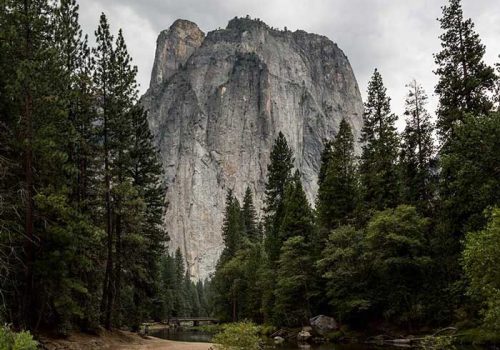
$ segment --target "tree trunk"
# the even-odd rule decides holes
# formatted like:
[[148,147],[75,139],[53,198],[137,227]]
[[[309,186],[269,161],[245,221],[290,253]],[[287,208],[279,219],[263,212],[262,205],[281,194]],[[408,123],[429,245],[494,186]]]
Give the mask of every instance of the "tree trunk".
[[[22,113],[23,132],[24,162],[25,186],[24,185],[25,217],[24,229],[25,233],[25,245],[24,247],[26,256],[25,267],[25,286],[22,305],[24,322],[29,326],[33,318],[32,302],[33,286],[34,243],[34,214],[33,191],[34,182],[33,169],[33,152],[32,148],[33,138],[32,110],[33,98],[29,81],[24,81],[24,97]],[[32,46],[31,29],[29,21],[29,10],[30,4],[29,0],[24,0],[24,15],[26,16],[24,25],[25,45],[24,59],[28,60],[32,60]]]

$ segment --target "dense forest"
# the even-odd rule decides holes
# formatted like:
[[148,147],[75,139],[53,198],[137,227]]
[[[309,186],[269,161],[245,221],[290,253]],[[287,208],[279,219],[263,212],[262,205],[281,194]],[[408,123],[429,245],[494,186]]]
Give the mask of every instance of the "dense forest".
[[[391,327],[411,331],[454,325],[500,330],[500,220],[500,154],[499,71],[485,64],[483,58],[485,50],[471,20],[464,18],[460,0],[450,0],[439,20],[443,31],[440,35],[442,50],[434,55],[438,80],[435,92],[439,97],[436,123],[427,109],[427,94],[416,80],[409,82],[404,115],[406,126],[400,134],[396,127],[397,116],[393,113],[381,73],[375,70],[368,86],[361,139],[355,141],[347,116],[340,124],[336,138],[325,141],[318,181],[319,191],[314,207],[308,202],[302,186],[300,172],[294,170],[294,156],[283,134],[276,139],[268,169],[264,208],[260,216],[254,209],[251,190],[247,190],[242,205],[230,190],[227,195],[223,234],[225,246],[212,281],[214,313],[226,321],[249,320],[281,326],[306,326],[310,317],[320,314],[331,314],[341,323],[358,329]],[[362,145],[358,156],[356,141]]]
[[262,213],[256,209],[250,188],[240,200],[228,190],[222,231],[225,247],[211,281],[192,281],[180,250],[168,253],[168,234],[161,226],[166,204],[162,170],[147,122],[147,112],[138,105],[137,70],[129,54],[122,31],[112,34],[106,15],[101,14],[93,48],[78,24],[78,6],[75,0],[3,0],[0,5],[0,323],[34,331],[54,330],[63,336],[73,329],[93,331],[99,327],[139,329],[141,322],[179,316],[215,316],[224,321],[248,320],[280,326],[301,326],[313,315],[328,314],[352,328],[390,326],[413,331],[451,325],[500,330],[500,67],[489,67],[483,60],[485,50],[471,20],[463,17],[460,0],[450,0],[440,19],[442,50],[435,54],[439,106],[435,123],[427,108],[427,94],[415,79],[408,84],[404,130],[399,133],[381,73],[375,70],[368,86],[361,140],[355,140],[346,115],[334,139],[325,141],[318,179],[319,190],[316,203],[309,203],[302,187],[301,175],[294,167],[294,154],[280,132],[272,148]]
[[[126,326],[137,329],[142,321],[152,318],[163,319],[172,315],[207,312],[203,284],[196,284],[187,277],[182,256],[172,257],[166,253],[168,235],[162,228],[162,216],[165,209],[163,175],[147,122],[146,112],[137,105],[138,95],[136,80],[137,68],[133,65],[121,30],[114,36],[105,15],[101,15],[99,25],[95,32],[95,47],[90,47],[78,23],[78,6],[74,0],[49,1],[45,0],[1,1],[0,16],[0,312],[0,323],[33,330],[54,329],[63,334],[74,328],[92,330],[101,325],[107,328]],[[172,304],[172,293],[179,302]]]

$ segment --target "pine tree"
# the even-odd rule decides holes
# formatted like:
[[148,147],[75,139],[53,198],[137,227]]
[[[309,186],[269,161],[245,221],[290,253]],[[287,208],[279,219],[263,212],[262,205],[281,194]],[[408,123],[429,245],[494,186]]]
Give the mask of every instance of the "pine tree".
[[441,263],[446,269],[443,274],[451,284],[462,275],[458,261],[461,248],[460,241],[467,231],[481,230],[485,224],[483,210],[489,206],[498,204],[496,179],[492,166],[497,156],[497,139],[492,136],[498,125],[498,114],[490,113],[493,106],[490,96],[496,79],[493,69],[484,63],[483,58],[485,51],[479,36],[474,30],[474,24],[471,19],[464,19],[460,0],[450,0],[448,6],[443,7],[443,15],[440,21],[444,33],[440,37],[443,50],[434,56],[438,67],[435,72],[440,78],[435,90],[439,97],[438,119],[436,125],[442,144],[439,153],[440,172],[439,177],[439,241],[435,244]]
[[290,238],[296,236],[302,236],[306,242],[311,243],[315,241],[315,235],[314,216],[311,208],[309,204],[300,179],[300,175],[298,171],[296,171],[292,179],[287,185],[284,197],[283,210],[283,216],[280,228],[279,229],[279,238],[281,242],[284,242]]
[[[122,272],[124,268],[124,257],[127,256],[126,262],[132,263],[131,257],[125,249],[127,244],[126,240],[134,242],[141,236],[141,219],[143,203],[139,203],[142,199],[137,189],[133,185],[133,180],[130,176],[130,169],[134,167],[133,161],[130,156],[137,130],[133,129],[134,125],[131,119],[134,114],[133,109],[137,99],[136,80],[137,68],[131,64],[131,58],[127,49],[121,28],[117,36],[113,52],[112,69],[114,79],[112,89],[113,117],[109,119],[109,131],[113,141],[111,150],[112,160],[110,169],[113,186],[111,192],[113,207],[113,227],[115,238],[115,268],[113,272],[114,296],[114,313],[115,323],[120,327],[122,318],[121,311],[121,294],[123,279]],[[142,250],[146,251],[146,245],[128,244],[132,252],[138,253]],[[140,264],[141,254],[137,254],[136,264]]]
[[481,43],[480,37],[474,30],[474,24],[471,19],[464,19],[460,0],[450,0],[448,5],[443,7],[443,16],[440,20],[441,29],[445,32],[440,35],[442,50],[435,55],[435,61],[438,66],[435,72],[440,78],[435,90],[439,96],[439,102],[437,128],[444,143],[453,135],[454,126],[463,121],[465,114],[470,113],[478,116],[486,114],[492,109],[492,103],[488,95],[494,86],[496,78],[493,69],[485,64],[483,58],[486,49]]
[[253,242],[258,242],[261,240],[260,233],[258,229],[256,208],[255,210],[253,201],[253,197],[251,189],[248,186],[244,196],[242,208],[242,215],[243,233],[246,238]]
[[226,206],[222,230],[222,234],[224,245],[224,249],[219,260],[218,264],[223,264],[230,259],[235,256],[242,243],[243,227],[240,204],[233,194],[233,190],[229,189],[226,198]]
[[[165,246],[169,239],[167,232],[163,229],[163,215],[166,205],[164,198],[165,194],[165,187],[163,183],[163,171],[157,155],[157,151],[153,145],[153,138],[149,129],[146,113],[139,106],[135,106],[130,111],[133,131],[132,142],[130,149],[130,165],[129,169],[133,187],[135,188],[143,204],[138,225],[136,231],[144,242],[144,250],[140,255],[139,262],[127,269],[137,270],[136,276],[140,276],[144,278],[134,278],[135,291],[142,289],[146,295],[146,300],[158,299],[155,290],[155,277],[158,272],[157,262],[165,252]],[[132,251],[138,248],[133,243],[129,246]],[[146,270],[146,274],[140,272]],[[126,257],[128,252],[124,252]]]
[[[275,290],[276,305],[274,309],[274,319],[280,319],[284,317],[287,325],[297,325],[305,322],[311,311],[311,299],[316,292],[315,283],[315,275],[312,264],[316,256],[314,251],[317,244],[316,232],[314,222],[314,216],[303,189],[298,170],[287,186],[283,208],[283,218],[279,233],[280,241],[284,242],[280,253],[278,273]],[[297,309],[297,300],[304,300],[299,304],[303,306]],[[305,295],[300,297],[301,292]]]
[[264,210],[265,214],[265,245],[267,253],[271,262],[276,262],[279,257],[279,251],[282,243],[279,237],[279,231],[283,214],[283,206],[285,190],[288,183],[291,178],[291,171],[293,167],[293,152],[289,147],[283,134],[280,132],[272,148],[268,170],[265,194],[265,206]]
[[184,280],[186,272],[183,255],[180,248],[176,248],[174,259],[175,265],[175,272],[176,274],[175,279],[174,310],[174,316],[180,317],[185,316],[189,307],[184,291]]
[[278,263],[278,272],[276,280],[276,287],[274,292],[276,301],[274,307],[275,320],[276,324],[290,326],[298,326],[307,324],[311,314],[311,308],[310,301],[312,297],[311,293],[312,275],[313,263],[311,254],[308,254],[311,248],[311,243],[303,236],[293,236],[285,241],[281,249],[280,257]]
[[[329,161],[325,171],[324,180],[319,184],[317,208],[318,218],[318,223],[322,231],[327,234],[333,229],[341,225],[345,225],[353,221],[355,210],[358,204],[359,197],[358,190],[358,183],[355,163],[356,159],[354,151],[354,138],[350,126],[346,120],[342,119],[339,127],[339,131],[334,140],[330,142]],[[325,236],[322,240],[326,240]]]
[[[9,313],[14,323],[28,327],[36,327],[41,319],[50,324],[60,323],[58,319],[63,308],[53,307],[59,296],[54,286],[59,280],[64,282],[59,289],[69,292],[79,287],[75,279],[65,277],[68,272],[65,266],[54,264],[54,251],[62,248],[72,258],[72,237],[76,234],[74,224],[79,220],[68,202],[68,175],[73,169],[68,163],[68,126],[65,107],[59,102],[65,99],[58,82],[64,81],[65,69],[61,62],[54,35],[55,9],[52,3],[34,1],[5,1],[2,5],[2,44],[9,61],[2,74],[6,84],[1,108],[9,115],[2,115],[2,131],[7,133],[7,139],[1,139],[6,151],[7,162],[13,171],[5,181],[16,180],[8,183],[8,207],[18,213],[24,212],[22,221],[20,215],[16,214],[9,220],[7,230],[10,234],[13,252],[17,259],[16,274],[9,283],[9,287],[23,292],[7,295],[11,308]],[[75,305],[72,301],[68,311],[77,312]],[[42,309],[41,305],[52,305]]]
[[433,127],[429,114],[426,109],[427,99],[427,95],[421,86],[414,79],[410,84],[406,85],[409,89],[406,101],[405,113],[406,119],[406,126],[402,136],[401,165],[402,171],[403,197],[406,203],[416,206],[419,210],[427,212],[431,209],[431,202],[434,198],[434,194],[436,185],[436,165],[434,160]]
[[99,110],[100,137],[102,140],[102,158],[104,166],[101,170],[103,179],[104,205],[103,221],[105,222],[106,242],[107,256],[101,306],[102,320],[105,327],[109,329],[111,326],[111,319],[114,301],[114,258],[113,247],[114,243],[113,224],[113,213],[111,187],[112,180],[111,167],[111,150],[115,141],[112,137],[111,130],[113,125],[114,111],[113,97],[112,89],[116,82],[113,70],[114,62],[113,39],[106,16],[101,14],[99,26],[95,33],[97,46],[92,50],[95,64],[94,79],[95,84]]
[[326,140],[324,143],[324,147],[322,152],[321,155],[321,162],[320,169],[318,175],[318,185],[320,188],[322,184],[326,177],[328,167],[332,156],[332,152],[333,140]]
[[394,207],[398,204],[400,195],[397,162],[399,141],[395,126],[397,116],[392,113],[390,107],[390,101],[380,73],[376,69],[368,86],[368,96],[363,117],[364,121],[361,138],[362,146],[362,153],[360,167],[360,177],[365,208],[369,210]]

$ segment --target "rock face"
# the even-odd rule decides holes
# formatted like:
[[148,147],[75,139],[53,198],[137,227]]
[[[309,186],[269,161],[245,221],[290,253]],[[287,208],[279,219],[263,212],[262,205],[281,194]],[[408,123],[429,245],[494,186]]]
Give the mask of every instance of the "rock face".
[[299,169],[308,198],[313,203],[317,190],[317,174],[319,170],[323,140],[334,137],[343,116],[349,121],[357,139],[361,130],[363,106],[357,83],[348,60],[342,51],[326,37],[299,31],[292,32],[275,30],[258,20],[235,18],[229,22],[227,28],[210,32],[205,36],[193,22],[178,20],[167,30],[160,33],[150,87],[141,102],[149,112],[150,126],[160,151],[168,187],[166,195],[169,205],[165,218],[165,225],[171,237],[170,249],[181,248],[192,276],[196,278],[206,278],[214,269],[218,258],[223,248],[221,234],[225,195],[228,189],[232,189],[240,200],[247,186],[254,190],[257,209],[262,206],[265,180],[271,147],[279,131],[283,132],[295,154],[295,166]]

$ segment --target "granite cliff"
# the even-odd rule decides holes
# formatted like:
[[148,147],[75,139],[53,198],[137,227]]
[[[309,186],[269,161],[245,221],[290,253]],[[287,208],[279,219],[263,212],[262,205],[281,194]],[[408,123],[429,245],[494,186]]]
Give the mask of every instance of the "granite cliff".
[[295,32],[275,30],[258,20],[235,18],[229,22],[227,28],[212,31],[205,35],[193,22],[178,20],[159,35],[150,88],[140,101],[149,111],[149,122],[162,158],[168,189],[166,194],[169,206],[165,216],[165,225],[171,237],[170,249],[181,247],[193,278],[205,278],[213,271],[222,248],[221,230],[226,192],[230,187],[241,200],[247,185],[255,192],[257,208],[262,206],[266,172],[271,147],[279,131],[283,132],[295,154],[295,165],[300,171],[306,193],[313,203],[317,190],[317,174],[319,170],[323,140],[334,137],[342,117],[348,118],[357,139],[361,130],[363,106],[358,86],[347,56],[327,37],[300,31]]

